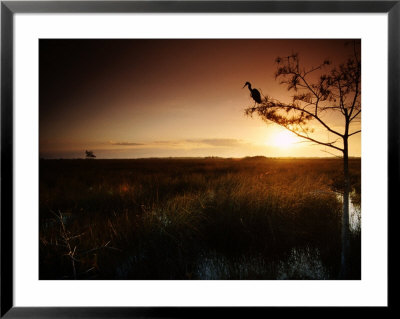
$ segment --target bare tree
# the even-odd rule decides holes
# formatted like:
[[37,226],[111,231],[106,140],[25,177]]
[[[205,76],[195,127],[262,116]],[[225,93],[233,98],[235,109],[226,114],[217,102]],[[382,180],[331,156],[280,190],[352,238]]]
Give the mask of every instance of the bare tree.
[[[264,97],[259,104],[249,107],[245,111],[247,115],[258,114],[264,121],[278,124],[305,140],[330,149],[335,153],[339,153],[343,160],[343,190],[342,239],[341,269],[340,278],[344,278],[348,275],[349,231],[349,199],[350,187],[349,164],[349,138],[361,132],[360,126],[353,123],[360,123],[361,111],[361,62],[358,42],[354,40],[352,53],[346,62],[334,67],[331,61],[327,60],[316,66],[305,69],[300,62],[298,54],[293,54],[289,56],[276,58],[277,68],[274,79],[279,79],[281,84],[287,85],[288,91],[293,92],[291,102],[283,102],[268,96]],[[332,117],[339,117],[343,124],[343,129],[338,129],[332,122]],[[318,132],[318,128],[329,131],[328,137],[324,140]],[[329,136],[335,136],[332,141]]]
[[86,157],[87,158],[96,158],[96,157],[93,153],[93,151],[89,151],[87,150],[85,151]]

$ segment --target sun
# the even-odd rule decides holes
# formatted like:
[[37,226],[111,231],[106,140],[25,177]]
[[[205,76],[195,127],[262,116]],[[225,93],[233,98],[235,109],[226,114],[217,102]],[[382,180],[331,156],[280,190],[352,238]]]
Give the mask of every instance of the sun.
[[292,147],[298,140],[296,136],[292,133],[288,131],[281,131],[272,137],[272,144],[276,147],[282,148],[284,149]]

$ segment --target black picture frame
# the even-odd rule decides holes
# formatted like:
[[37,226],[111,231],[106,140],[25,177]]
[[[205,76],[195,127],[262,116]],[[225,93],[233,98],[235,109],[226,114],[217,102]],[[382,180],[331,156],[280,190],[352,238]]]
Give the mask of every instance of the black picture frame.
[[[97,318],[166,317],[170,318],[181,317],[204,317],[212,315],[218,316],[225,315],[227,311],[246,317],[253,317],[255,311],[265,314],[275,308],[258,307],[246,308],[229,308],[155,307],[151,308],[141,307],[108,308],[94,307],[46,308],[40,307],[30,308],[14,307],[13,298],[13,157],[13,21],[15,13],[112,13],[135,12],[184,13],[246,12],[251,13],[262,12],[279,13],[388,13],[388,66],[388,105],[389,109],[388,126],[388,216],[389,220],[388,241],[392,232],[389,227],[394,227],[393,216],[398,210],[397,191],[400,185],[399,163],[400,125],[399,126],[400,72],[400,0],[395,1],[1,1],[1,282],[1,317],[12,318]],[[289,307],[284,310],[300,316],[307,308]],[[389,294],[388,306],[379,309],[387,310],[391,308],[391,294]],[[335,314],[337,308],[329,310]],[[347,308],[347,312],[354,312]],[[391,259],[389,254],[389,265]],[[391,247],[389,242],[389,252]]]

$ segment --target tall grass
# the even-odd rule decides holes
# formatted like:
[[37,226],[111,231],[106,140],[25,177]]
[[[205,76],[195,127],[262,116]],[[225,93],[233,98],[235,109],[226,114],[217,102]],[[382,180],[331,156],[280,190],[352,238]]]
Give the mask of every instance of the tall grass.
[[[264,158],[214,159],[149,159],[127,160],[40,160],[40,242],[40,279],[273,279],[334,279],[339,271],[340,253],[341,204],[333,190],[340,189],[341,160],[332,159],[268,159]],[[355,279],[360,278],[360,233],[353,235],[353,257],[352,272]],[[350,163],[355,194],[360,194],[360,159],[352,159]],[[308,272],[299,270],[299,259]],[[75,250],[72,262],[70,250]]]

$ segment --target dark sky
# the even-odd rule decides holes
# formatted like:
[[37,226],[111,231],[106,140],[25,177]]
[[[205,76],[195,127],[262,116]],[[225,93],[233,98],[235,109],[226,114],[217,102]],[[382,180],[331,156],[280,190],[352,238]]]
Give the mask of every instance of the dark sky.
[[[91,149],[101,157],[196,156],[237,156],[256,155],[279,156],[321,156],[319,148],[304,145],[282,148],[273,143],[282,132],[278,127],[265,125],[262,121],[245,117],[242,110],[251,103],[247,89],[242,89],[244,82],[250,81],[265,94],[284,100],[291,97],[274,77],[276,56],[298,52],[305,65],[312,66],[327,58],[340,62],[344,61],[350,52],[344,40],[133,40],[42,40],[39,45],[39,88],[40,152],[43,157],[82,157],[85,149]],[[361,155],[359,138],[354,144],[354,155]]]

